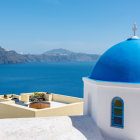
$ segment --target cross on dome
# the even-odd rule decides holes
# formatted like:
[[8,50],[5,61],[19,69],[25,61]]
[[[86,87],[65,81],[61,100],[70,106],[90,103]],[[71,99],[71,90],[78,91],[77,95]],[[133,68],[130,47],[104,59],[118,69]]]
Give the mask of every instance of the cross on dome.
[[137,28],[136,23],[134,23],[133,28],[132,28],[134,32],[134,36],[136,36],[136,32]]
[[135,22],[132,28],[133,32],[134,33],[132,37],[128,38],[127,40],[135,39],[139,39],[138,35],[137,37],[136,34],[137,27]]

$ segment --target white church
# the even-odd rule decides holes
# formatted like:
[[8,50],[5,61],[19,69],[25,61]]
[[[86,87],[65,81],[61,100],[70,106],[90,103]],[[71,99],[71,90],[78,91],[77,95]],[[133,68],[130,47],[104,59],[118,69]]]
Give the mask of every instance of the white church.
[[140,40],[135,34],[136,28],[136,24],[133,28],[134,32],[134,36],[120,43],[115,45],[108,50],[100,57],[95,66],[90,76],[83,78],[84,84],[84,115],[76,116],[51,117],[39,118],[31,118],[9,119],[0,119],[0,140],[16,140],[14,139],[23,140],[62,140],[140,140]]
[[106,140],[140,140],[140,40],[135,34],[136,27],[135,23],[133,28],[134,32],[134,36],[120,43],[115,45],[109,49],[100,57],[93,70],[90,76],[83,78],[84,84],[84,114],[90,114],[93,119],[96,123],[101,133]]

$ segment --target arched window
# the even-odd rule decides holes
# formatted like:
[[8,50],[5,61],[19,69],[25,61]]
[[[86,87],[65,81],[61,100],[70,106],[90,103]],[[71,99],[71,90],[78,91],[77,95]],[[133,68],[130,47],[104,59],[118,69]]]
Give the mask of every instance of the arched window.
[[113,97],[112,104],[112,113],[111,122],[111,126],[123,128],[124,126],[123,127],[124,115],[124,105],[123,100],[119,97],[115,97],[114,99]]

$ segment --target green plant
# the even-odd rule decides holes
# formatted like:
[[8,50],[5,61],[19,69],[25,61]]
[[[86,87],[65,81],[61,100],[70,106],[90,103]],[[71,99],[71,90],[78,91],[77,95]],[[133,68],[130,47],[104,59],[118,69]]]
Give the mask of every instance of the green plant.
[[43,93],[35,92],[33,96],[34,97],[44,97],[44,94]]
[[14,95],[12,94],[8,97],[10,98],[14,98]]

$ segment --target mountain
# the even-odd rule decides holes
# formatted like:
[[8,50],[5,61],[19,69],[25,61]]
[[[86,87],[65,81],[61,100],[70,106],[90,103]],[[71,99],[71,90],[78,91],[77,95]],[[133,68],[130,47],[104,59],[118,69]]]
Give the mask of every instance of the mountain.
[[14,51],[7,51],[1,47],[0,48],[0,64],[7,64],[20,63],[24,63],[29,61],[26,59],[26,57],[22,56],[24,55],[19,54]]
[[18,63],[35,62],[70,62],[75,61],[75,62],[79,61],[83,62],[81,61],[97,61],[97,60],[99,57],[99,55],[95,54],[77,53],[67,50],[63,49],[55,49],[51,50],[39,55],[29,54],[20,54],[12,50],[13,51],[6,51],[4,48],[0,47],[0,64],[13,64]]
[[61,58],[62,57],[66,57],[64,58],[68,61],[97,61],[97,59],[98,59],[100,55],[94,54],[79,53],[73,52],[65,49],[59,48],[61,49],[55,49],[48,51],[42,54],[45,55],[50,56],[48,55],[55,56],[59,56]]
[[44,54],[49,55],[71,55],[69,54],[74,53],[70,51],[65,49],[59,48],[61,49],[56,49],[50,50],[44,53]]

